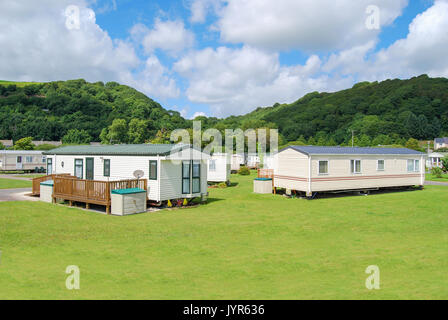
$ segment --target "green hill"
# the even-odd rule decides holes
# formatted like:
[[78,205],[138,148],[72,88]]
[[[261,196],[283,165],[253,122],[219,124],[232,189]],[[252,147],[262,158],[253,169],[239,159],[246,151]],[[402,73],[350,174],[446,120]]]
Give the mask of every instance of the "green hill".
[[[293,141],[312,144],[347,144],[351,139],[351,130],[355,131],[357,145],[402,144],[410,138],[422,140],[448,134],[448,78],[433,78],[423,75],[407,80],[388,80],[381,82],[362,82],[349,89],[333,93],[323,93],[313,92],[290,104],[276,104],[271,107],[259,108],[248,114],[241,116],[232,116],[224,119],[200,117],[204,129],[213,127],[222,130],[229,128],[278,128],[284,142]],[[134,143],[147,141],[156,138],[165,142],[171,130],[178,128],[191,128],[191,121],[182,118],[178,112],[165,110],[160,104],[134,89],[114,82],[104,83],[89,83],[82,79],[44,83],[20,83],[0,81],[0,139],[16,139],[28,136],[41,140],[59,140],[71,130],[76,129],[72,135],[79,135],[80,130],[92,140],[98,141],[103,131],[102,140]],[[115,122],[110,131],[103,129],[111,126],[114,119],[123,119]]]

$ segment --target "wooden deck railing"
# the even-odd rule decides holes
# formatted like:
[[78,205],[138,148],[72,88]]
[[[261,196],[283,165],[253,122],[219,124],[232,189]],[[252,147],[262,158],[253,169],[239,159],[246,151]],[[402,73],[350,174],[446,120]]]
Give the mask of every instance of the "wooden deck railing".
[[274,170],[272,169],[258,169],[258,178],[274,178]]
[[69,174],[51,174],[53,175],[49,175],[32,179],[32,195],[38,196],[39,194],[40,196],[40,183],[46,181],[50,180],[54,180],[55,177],[64,177],[74,179],[77,177],[72,176]]
[[111,181],[83,180],[77,179],[72,179],[64,177],[54,177],[53,198],[54,200],[59,199],[68,200],[71,206],[73,202],[81,202],[86,203],[86,209],[91,204],[105,205],[107,214],[110,214],[111,196],[111,191],[117,189],[140,188],[147,191],[147,179],[141,179],[139,180],[135,179],[131,180]]

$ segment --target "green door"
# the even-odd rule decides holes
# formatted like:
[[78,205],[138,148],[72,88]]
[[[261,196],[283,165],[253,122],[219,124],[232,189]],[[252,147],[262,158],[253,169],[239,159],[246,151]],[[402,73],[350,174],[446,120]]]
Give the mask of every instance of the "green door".
[[94,180],[94,158],[86,158],[86,179],[89,180]]

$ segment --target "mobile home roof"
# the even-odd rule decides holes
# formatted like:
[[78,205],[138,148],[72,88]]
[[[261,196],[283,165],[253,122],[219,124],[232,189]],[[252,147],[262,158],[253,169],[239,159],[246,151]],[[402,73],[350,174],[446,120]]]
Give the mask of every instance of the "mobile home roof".
[[138,144],[128,145],[122,144],[120,145],[91,145],[69,146],[62,147],[43,152],[46,155],[126,155],[145,156],[168,155],[172,152],[177,152],[191,147],[189,145],[171,144]]
[[282,150],[282,151],[290,148],[299,152],[303,153],[307,155],[424,155],[424,153],[409,149],[405,148],[381,148],[359,147],[336,147],[314,146],[291,146]]

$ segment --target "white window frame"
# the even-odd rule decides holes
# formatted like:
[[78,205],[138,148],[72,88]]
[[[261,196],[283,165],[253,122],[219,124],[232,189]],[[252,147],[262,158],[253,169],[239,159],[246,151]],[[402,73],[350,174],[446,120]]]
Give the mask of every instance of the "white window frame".
[[25,162],[28,163],[33,163],[33,156],[26,156],[25,158]]
[[[420,165],[421,167],[420,159],[407,159],[406,163],[407,171],[408,172],[410,173],[415,172],[420,173],[421,171]],[[410,170],[409,165],[410,162],[412,162],[412,170]]]
[[[385,160],[383,159],[377,159],[377,171],[385,171]],[[383,163],[383,167],[381,170],[379,167],[379,162],[382,161]]]
[[[362,172],[362,163],[361,159],[351,159],[350,162],[350,168],[351,174],[361,174]],[[359,161],[360,166],[359,164],[360,169],[358,173],[358,171],[356,171],[356,162]],[[352,161],[353,163],[353,168],[352,165]]]
[[[318,165],[317,167],[318,171],[318,175],[329,175],[329,160],[318,160]],[[320,163],[323,162],[327,162],[327,172],[325,173],[321,173],[320,170]]]

